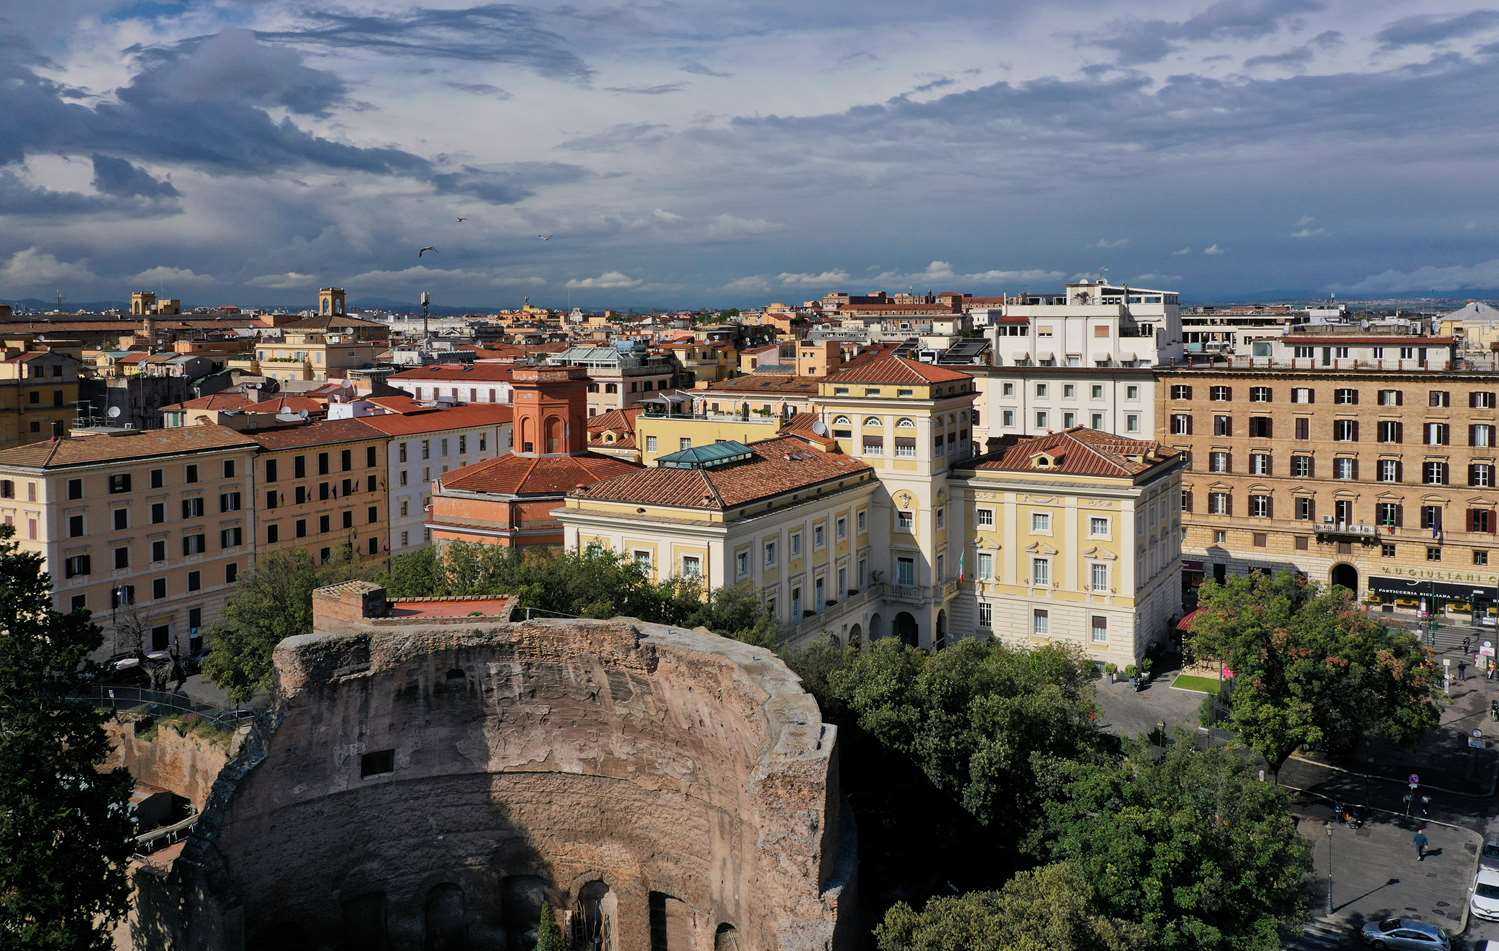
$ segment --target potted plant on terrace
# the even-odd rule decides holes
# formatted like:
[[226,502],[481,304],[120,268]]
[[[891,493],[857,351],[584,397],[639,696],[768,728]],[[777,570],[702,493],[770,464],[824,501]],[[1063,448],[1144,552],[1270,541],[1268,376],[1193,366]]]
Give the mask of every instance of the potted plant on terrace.
[[1125,674],[1133,688],[1139,690],[1139,672],[1138,667],[1134,664],[1126,665]]

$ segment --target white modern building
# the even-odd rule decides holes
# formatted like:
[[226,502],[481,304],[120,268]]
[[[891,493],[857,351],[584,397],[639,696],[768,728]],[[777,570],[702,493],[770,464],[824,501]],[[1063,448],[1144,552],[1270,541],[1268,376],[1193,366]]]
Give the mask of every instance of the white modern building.
[[463,403],[509,404],[511,400],[511,375],[513,368],[511,364],[478,362],[461,364],[433,364],[402,371],[388,377],[388,384],[409,393],[415,400],[429,402],[440,400]]
[[456,407],[425,409],[399,414],[361,416],[363,423],[391,437],[388,447],[389,551],[393,556],[430,543],[426,526],[433,482],[448,472],[473,463],[504,455],[512,449],[512,406],[476,404]]
[[976,433],[984,438],[1005,435],[1040,435],[1079,426],[1134,438],[1148,438],[1154,431],[1154,368],[1179,361],[1184,355],[1178,293],[1169,291],[1135,288],[1098,281],[1083,281],[1067,284],[1063,295],[1022,295],[1007,302],[997,317],[991,315],[985,332],[992,345],[992,367],[971,370],[981,376]]

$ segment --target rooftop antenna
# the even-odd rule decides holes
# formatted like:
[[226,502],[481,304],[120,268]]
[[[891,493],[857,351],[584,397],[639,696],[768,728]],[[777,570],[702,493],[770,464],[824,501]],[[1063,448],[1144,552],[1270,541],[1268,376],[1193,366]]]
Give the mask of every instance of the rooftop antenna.
[[61,313],[64,299],[64,292],[60,289],[56,292],[57,310]]

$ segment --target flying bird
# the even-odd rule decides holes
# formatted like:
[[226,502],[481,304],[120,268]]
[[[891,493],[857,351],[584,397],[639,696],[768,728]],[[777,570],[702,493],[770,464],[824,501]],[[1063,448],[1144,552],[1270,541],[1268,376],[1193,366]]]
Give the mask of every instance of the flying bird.
[[538,234],[537,238],[543,241],[548,241],[552,239],[553,235],[551,234]]
[[431,251],[436,254],[436,248],[432,246],[427,246],[422,248],[418,252],[418,257],[421,258],[426,252]]
[[456,221],[459,222],[463,222],[467,220],[469,220],[465,217],[456,217]]

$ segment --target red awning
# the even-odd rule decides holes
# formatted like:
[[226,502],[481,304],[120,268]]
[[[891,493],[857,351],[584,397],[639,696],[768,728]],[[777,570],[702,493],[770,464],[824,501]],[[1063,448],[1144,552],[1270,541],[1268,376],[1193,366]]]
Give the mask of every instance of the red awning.
[[1194,621],[1203,608],[1198,608],[1183,616],[1176,624],[1176,630],[1183,632],[1190,632]]

